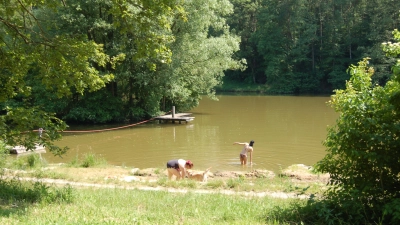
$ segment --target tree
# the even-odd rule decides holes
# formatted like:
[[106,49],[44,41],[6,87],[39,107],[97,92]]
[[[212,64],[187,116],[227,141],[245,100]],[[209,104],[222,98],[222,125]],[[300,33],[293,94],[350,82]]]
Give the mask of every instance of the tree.
[[[94,42],[86,41],[80,37],[73,37],[65,35],[53,36],[47,32],[46,27],[44,28],[35,14],[35,8],[48,8],[55,9],[62,6],[55,2],[29,1],[2,1],[0,8],[0,50],[0,104],[13,97],[30,96],[31,87],[25,84],[25,77],[31,74],[32,69],[39,71],[36,75],[44,87],[60,96],[69,95],[73,90],[82,93],[85,89],[94,90],[101,88],[107,82],[113,78],[111,74],[100,75],[98,71],[92,67],[92,61],[103,67],[110,59],[103,53],[101,47]],[[54,114],[43,111],[40,107],[31,107],[27,103],[27,107],[5,107],[0,119],[1,136],[5,143],[12,146],[21,144],[31,149],[35,142],[46,145],[50,151],[57,155],[64,153],[66,149],[62,149],[50,143],[60,137],[58,131],[66,128],[66,124],[56,118]],[[46,129],[41,139],[33,131],[39,128]]]
[[[170,109],[173,104],[179,111],[187,110],[197,106],[200,98],[204,95],[214,98],[214,87],[221,82],[223,71],[230,69],[237,69],[243,66],[239,60],[234,60],[233,55],[239,48],[239,39],[230,33],[224,18],[233,11],[229,1],[203,0],[201,1],[185,1],[182,7],[185,12],[185,19],[182,19],[180,13],[171,18],[171,30],[165,29],[149,24],[145,30],[134,30],[121,33],[118,29],[110,25],[106,15],[100,18],[97,12],[102,11],[102,14],[107,14],[107,7],[103,6],[99,9],[91,10],[101,5],[82,4],[77,0],[75,4],[80,6],[81,10],[76,13],[75,6],[70,11],[67,18],[72,21],[76,21],[67,26],[70,29],[78,26],[80,30],[91,30],[97,42],[101,42],[106,38],[105,51],[110,55],[120,52],[124,54],[126,59],[113,70],[115,77],[113,84],[104,89],[97,91],[75,101],[65,118],[88,122],[90,120],[83,118],[89,116],[99,122],[107,122],[111,120],[103,112],[121,112],[123,119],[138,120],[145,118],[152,117]],[[165,46],[169,51],[170,58],[159,58],[152,56],[138,57],[139,40],[152,33],[166,37]],[[121,110],[108,110],[101,104],[107,101],[107,107],[112,106]],[[85,20],[79,17],[84,12]],[[99,96],[108,96],[106,101]],[[108,121],[100,120],[100,118],[108,119]]]
[[[57,98],[77,94],[81,95],[86,91],[96,91],[103,87],[113,79],[112,71],[117,62],[123,59],[124,55],[115,54],[110,56],[103,52],[104,42],[96,43],[95,37],[87,34],[91,30],[76,30],[72,32],[62,30],[60,21],[49,15],[55,15],[59,12],[65,12],[72,7],[65,1],[13,0],[2,0],[0,6],[0,104],[2,108],[0,116],[0,134],[5,143],[12,146],[20,144],[32,149],[35,143],[43,144],[52,152],[57,155],[65,154],[66,148],[62,149],[54,145],[53,141],[61,137],[59,131],[66,129],[66,124],[56,117],[54,113],[46,111],[43,106],[34,106],[30,97],[33,88],[29,84],[38,83],[49,92],[54,93]],[[165,47],[166,41],[166,33],[154,32],[144,32],[149,25],[158,26],[159,30],[170,30],[170,18],[176,14],[181,16],[183,12],[179,5],[180,1],[161,0],[156,2],[147,0],[128,1],[112,0],[108,16],[112,21],[112,25],[119,28],[122,34],[127,34],[142,31],[143,36],[132,39],[137,46],[134,57],[140,59],[151,56],[160,60],[169,61],[169,50]],[[39,127],[46,130],[40,139],[36,131]],[[13,104],[12,99],[19,99],[19,104]],[[53,20],[47,21],[41,19],[47,16]],[[154,63],[150,63],[149,67],[154,68]],[[78,8],[80,4],[71,6]]]
[[[346,90],[336,90],[329,103],[340,114],[335,126],[330,128],[324,144],[328,153],[317,165],[317,171],[331,174],[329,184],[332,185],[326,195],[326,199],[331,201],[331,206],[334,210],[334,216],[343,213],[340,217],[351,223],[361,223],[376,221],[395,224],[400,222],[400,181],[399,177],[400,171],[400,120],[398,98],[398,94],[400,90],[399,76],[399,62],[393,67],[394,77],[384,87],[372,84],[372,77],[374,73],[374,68],[368,66],[369,58],[366,58],[357,65],[349,66],[350,79],[346,84]],[[384,50],[392,56],[400,54],[400,48],[398,44],[389,43],[384,45]],[[400,38],[399,33],[395,31],[395,37],[399,42]]]
[[243,82],[254,81],[258,84],[264,84],[268,86],[269,92],[278,93],[330,93],[336,89],[343,89],[350,75],[345,72],[347,67],[369,56],[373,58],[369,62],[374,65],[376,71],[373,81],[382,84],[386,83],[390,75],[389,65],[391,62],[383,57],[380,44],[390,38],[387,31],[397,28],[399,23],[398,10],[400,6],[400,1],[386,0],[284,0],[234,0],[235,14],[229,18],[229,23],[237,34],[242,37],[241,48],[236,55],[246,58],[248,65],[248,69],[241,73],[227,73],[225,80],[235,80]]
[[233,7],[234,13],[228,16],[227,20],[232,34],[238,35],[241,39],[240,44],[240,50],[234,54],[238,58],[244,58],[247,62],[247,67],[244,71],[236,70],[230,70],[225,72],[227,79],[248,83],[265,83],[265,76],[263,71],[262,60],[257,49],[256,43],[253,39],[253,36],[257,29],[257,14],[260,8],[260,0],[231,0]]
[[189,110],[198,105],[202,95],[206,95],[211,98],[215,98],[215,87],[220,84],[225,70],[239,70],[245,67],[244,61],[238,59],[234,59],[234,55],[239,49],[240,40],[238,36],[230,34],[228,25],[226,23],[226,17],[233,12],[232,4],[226,0],[194,0],[190,1],[185,1],[184,8],[187,13],[187,23],[180,20],[174,20],[172,31],[176,40],[170,46],[172,53],[172,63],[169,65],[164,65],[160,70],[156,72],[156,77],[163,81],[160,82],[162,98],[168,106],[174,105],[181,110]]

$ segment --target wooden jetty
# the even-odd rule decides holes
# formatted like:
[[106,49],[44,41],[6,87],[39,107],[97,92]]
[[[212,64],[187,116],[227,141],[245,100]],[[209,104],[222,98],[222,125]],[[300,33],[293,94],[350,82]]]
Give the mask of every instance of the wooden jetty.
[[167,121],[165,122],[171,121],[172,123],[176,123],[174,122],[177,121],[180,123],[183,121],[187,123],[188,122],[194,120],[194,117],[190,117],[191,113],[175,113],[175,106],[173,106],[172,109],[172,114],[160,116],[155,118],[157,121],[158,119],[160,123],[163,121]]
[[178,114],[170,115],[165,115],[154,118],[157,120],[159,120],[160,124],[163,121],[167,121],[165,122],[172,121],[170,122],[175,123],[175,121],[178,121],[179,123],[183,122],[183,121],[187,123],[188,122],[194,120],[194,117],[190,117],[191,113],[176,113]]
[[24,146],[18,146],[10,147],[10,153],[12,154],[16,154],[31,153],[36,152],[45,153],[46,151],[44,146],[36,144],[35,147],[35,149],[31,150],[26,150],[28,149]]

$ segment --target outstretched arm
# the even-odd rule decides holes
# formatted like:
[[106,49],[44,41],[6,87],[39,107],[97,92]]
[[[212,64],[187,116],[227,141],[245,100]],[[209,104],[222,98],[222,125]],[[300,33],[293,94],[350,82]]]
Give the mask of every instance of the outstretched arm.
[[235,142],[234,141],[233,145],[246,145],[248,143]]
[[183,167],[180,165],[179,164],[180,169],[180,173],[178,174],[180,174],[182,179],[184,179],[186,176],[186,170],[184,166]]

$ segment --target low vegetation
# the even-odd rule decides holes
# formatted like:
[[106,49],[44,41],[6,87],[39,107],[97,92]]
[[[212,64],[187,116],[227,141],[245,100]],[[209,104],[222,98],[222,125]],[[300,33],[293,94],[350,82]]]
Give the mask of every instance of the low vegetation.
[[[108,165],[102,157],[94,154],[88,154],[74,160],[70,163],[53,165],[46,163],[38,154],[16,157],[8,157],[3,154],[3,168],[0,183],[0,224],[190,224],[290,224],[302,221],[301,217],[282,217],[281,209],[291,210],[295,206],[306,206],[309,196],[320,196],[325,187],[325,177],[315,173],[302,166],[296,166],[276,175],[269,171],[257,170],[247,173],[243,173],[232,171],[216,171],[210,174],[208,182],[199,182],[187,179],[180,181],[168,180],[164,168],[156,168],[138,169]],[[293,170],[303,171],[304,176],[289,172]]]

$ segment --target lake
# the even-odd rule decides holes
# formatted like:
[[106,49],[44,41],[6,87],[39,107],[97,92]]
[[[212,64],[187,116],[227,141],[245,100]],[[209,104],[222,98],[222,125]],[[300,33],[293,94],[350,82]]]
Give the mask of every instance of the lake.
[[[136,167],[141,169],[153,167],[164,168],[168,160],[176,158],[190,159],[194,164],[194,169],[203,170],[212,166],[211,171],[265,169],[277,172],[281,169],[293,164],[305,164],[311,166],[323,158],[326,153],[322,143],[326,136],[328,126],[333,126],[339,115],[325,103],[331,98],[318,96],[313,97],[307,96],[225,95],[217,95],[219,101],[214,101],[205,97],[200,102],[199,106],[190,111],[195,119],[187,123],[160,123],[154,120],[149,122],[127,128],[101,132],[75,133],[66,133],[61,141],[55,142],[60,146],[69,146],[70,150],[63,158],[55,157],[49,152],[41,155],[50,163],[69,163],[76,157],[81,157],[85,154],[90,153],[100,155],[106,159],[109,164],[120,166]],[[240,166],[239,156],[242,146],[232,144],[236,142],[248,142],[254,140],[253,166]],[[84,130],[103,129],[123,125],[103,126],[72,126],[69,130]]]

